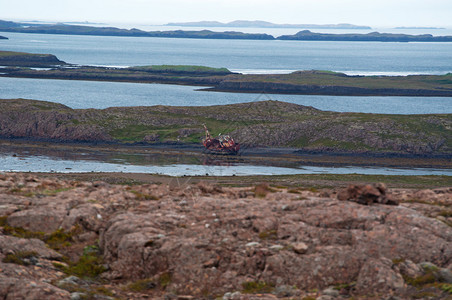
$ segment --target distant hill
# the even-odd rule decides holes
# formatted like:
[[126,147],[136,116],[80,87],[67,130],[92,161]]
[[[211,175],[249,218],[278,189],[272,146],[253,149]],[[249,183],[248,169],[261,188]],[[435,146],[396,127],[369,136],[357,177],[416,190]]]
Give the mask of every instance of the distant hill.
[[7,37],[1,36],[0,35],[0,39],[9,39]]
[[368,26],[363,26],[344,23],[340,24],[326,24],[322,25],[316,24],[277,24],[269,22],[257,20],[256,21],[238,20],[230,22],[226,23],[215,21],[184,22],[170,23],[164,25],[169,26],[176,26],[199,27],[243,27],[266,28],[299,28],[320,29],[324,28],[333,29],[372,29]]
[[334,34],[318,33],[312,32],[308,30],[304,30],[292,35],[283,35],[276,38],[282,40],[292,40],[315,41],[369,41],[392,42],[452,42],[452,36],[434,36],[430,34],[416,35],[399,34],[385,33],[373,32],[366,34],[350,33],[352,34]]
[[22,25],[23,24],[14,22],[8,21],[0,20],[0,28],[13,28],[22,27]]

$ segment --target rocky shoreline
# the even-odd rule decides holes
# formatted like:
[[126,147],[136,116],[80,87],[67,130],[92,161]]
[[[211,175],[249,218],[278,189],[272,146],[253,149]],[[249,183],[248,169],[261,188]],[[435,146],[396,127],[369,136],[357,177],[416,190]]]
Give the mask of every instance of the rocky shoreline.
[[448,187],[431,190],[388,189],[382,184],[351,186],[347,189],[323,189],[318,191],[300,187],[285,188],[259,184],[240,188],[224,187],[203,182],[195,184],[178,184],[114,185],[101,182],[69,181],[29,174],[0,174],[0,270],[0,294],[9,299],[70,299],[88,297],[95,299],[320,299],[387,299],[390,295],[404,299],[428,295],[441,299],[450,298],[452,278],[452,189]]

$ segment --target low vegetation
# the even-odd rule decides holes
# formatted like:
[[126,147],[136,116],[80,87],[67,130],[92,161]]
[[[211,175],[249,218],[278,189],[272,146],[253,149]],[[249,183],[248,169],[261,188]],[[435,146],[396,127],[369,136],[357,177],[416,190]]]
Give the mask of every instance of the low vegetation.
[[2,227],[3,234],[12,236],[20,238],[32,238],[39,239],[46,243],[50,249],[57,250],[57,251],[70,246],[73,241],[73,236],[81,232],[80,226],[75,226],[72,230],[67,232],[62,229],[59,229],[54,232],[50,233],[46,233],[38,231],[33,231],[29,230],[19,227],[10,226],[7,221],[7,216],[2,216],[0,219],[0,227]]
[[6,254],[5,258],[2,261],[5,263],[12,263],[20,265],[28,266],[28,265],[32,264],[31,260],[36,259],[37,255],[38,256],[36,252],[30,251],[18,251],[20,252]]
[[69,262],[69,265],[61,268],[66,274],[70,275],[74,275],[80,277],[80,278],[93,279],[97,278],[100,274],[106,271],[100,249],[95,245],[85,247],[83,253],[77,262]]
[[274,289],[274,285],[273,284],[261,281],[248,281],[242,283],[242,289],[243,287],[242,293],[249,294],[250,294],[271,293]]

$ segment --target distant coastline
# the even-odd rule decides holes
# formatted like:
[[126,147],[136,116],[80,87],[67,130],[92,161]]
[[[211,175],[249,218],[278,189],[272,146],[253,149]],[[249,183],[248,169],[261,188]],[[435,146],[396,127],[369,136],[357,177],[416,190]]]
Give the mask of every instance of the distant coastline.
[[0,35],[0,39],[9,39],[7,37],[1,36]]
[[173,26],[196,27],[237,27],[268,28],[291,28],[314,29],[373,29],[369,26],[364,26],[345,23],[337,24],[278,24],[259,20],[255,21],[238,20],[230,22],[224,23],[216,21],[210,21],[188,22],[178,22],[168,23],[164,26]]
[[447,28],[441,27],[415,27],[417,26],[411,27],[405,27],[401,26],[403,27],[396,27],[393,29],[421,29],[442,30]]
[[113,27],[102,27],[75,25],[59,24],[50,24],[44,25],[40,24],[20,23],[0,20],[0,32],[34,33],[45,34],[84,35],[103,36],[149,37],[178,38],[215,39],[235,39],[258,40],[283,40],[306,41],[357,41],[402,42],[452,42],[452,36],[434,36],[430,34],[415,35],[386,33],[373,32],[365,34],[358,33],[340,34],[334,34],[318,33],[307,30],[303,30],[293,35],[284,35],[276,37],[263,33],[246,33],[234,31],[217,32],[209,30],[187,31],[182,30],[158,31],[146,31],[134,28],[130,29],[124,29]]

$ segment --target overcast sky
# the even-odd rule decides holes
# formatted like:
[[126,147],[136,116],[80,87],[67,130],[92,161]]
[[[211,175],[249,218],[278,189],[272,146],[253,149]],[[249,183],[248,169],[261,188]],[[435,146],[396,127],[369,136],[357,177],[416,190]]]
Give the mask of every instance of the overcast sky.
[[81,21],[99,22],[148,24],[163,24],[169,22],[213,20],[225,22],[236,20],[263,20],[278,23],[306,23],[321,24],[350,23],[359,25],[382,26],[435,26],[452,27],[452,0],[0,0],[0,19],[7,20]]

